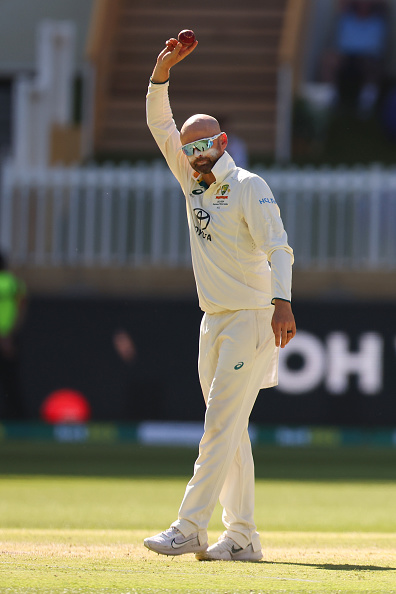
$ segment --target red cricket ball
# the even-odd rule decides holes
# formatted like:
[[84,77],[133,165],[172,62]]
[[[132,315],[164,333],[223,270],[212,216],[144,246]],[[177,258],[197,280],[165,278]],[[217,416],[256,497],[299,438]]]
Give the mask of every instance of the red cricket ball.
[[195,35],[193,31],[191,30],[182,30],[178,35],[178,41],[184,45],[188,46],[192,45],[195,41]]

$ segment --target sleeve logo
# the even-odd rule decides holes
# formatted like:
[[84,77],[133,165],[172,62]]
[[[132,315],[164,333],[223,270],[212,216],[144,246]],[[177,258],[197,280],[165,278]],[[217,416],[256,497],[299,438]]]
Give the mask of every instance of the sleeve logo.
[[270,203],[272,204],[276,204],[276,200],[274,198],[270,197],[264,197],[266,198],[259,199],[259,203],[262,204]]

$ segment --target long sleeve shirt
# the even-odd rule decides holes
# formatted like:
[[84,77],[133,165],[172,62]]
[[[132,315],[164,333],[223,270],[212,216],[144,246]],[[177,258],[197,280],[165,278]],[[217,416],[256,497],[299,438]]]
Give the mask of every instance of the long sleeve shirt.
[[147,96],[147,123],[172,172],[180,184],[186,199],[187,217],[189,229],[193,269],[197,288],[200,308],[206,313],[219,313],[244,309],[261,309],[270,307],[274,298],[291,301],[291,269],[293,261],[293,252],[288,244],[279,209],[269,187],[262,178],[236,166],[227,151],[220,157],[211,170],[217,180],[207,188],[200,175],[192,169],[187,158],[181,150],[180,135],[173,118],[168,95],[169,82],[161,84],[150,83]]

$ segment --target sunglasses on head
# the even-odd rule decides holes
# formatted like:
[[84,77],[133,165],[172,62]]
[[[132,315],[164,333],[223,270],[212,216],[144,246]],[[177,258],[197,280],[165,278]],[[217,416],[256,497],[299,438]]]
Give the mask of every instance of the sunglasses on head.
[[194,152],[194,148],[201,152],[203,152],[209,149],[213,146],[214,140],[221,136],[222,132],[220,133],[214,136],[208,138],[200,139],[196,141],[182,145],[181,149],[186,156],[193,156]]

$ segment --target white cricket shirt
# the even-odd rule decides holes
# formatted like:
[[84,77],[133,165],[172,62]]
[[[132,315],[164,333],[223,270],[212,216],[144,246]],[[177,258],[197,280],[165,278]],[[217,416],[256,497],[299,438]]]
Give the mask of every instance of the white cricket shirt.
[[293,252],[288,244],[279,209],[269,187],[262,178],[237,166],[226,151],[211,170],[217,180],[207,189],[200,184],[201,176],[192,169],[187,158],[181,150],[180,135],[173,118],[168,96],[169,83],[155,84],[150,82],[147,97],[147,123],[172,172],[180,184],[186,199],[187,215],[190,237],[192,260],[200,307],[203,311],[211,314],[244,309],[261,309],[270,307],[273,297],[291,301],[291,268],[293,261]]

